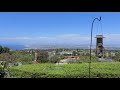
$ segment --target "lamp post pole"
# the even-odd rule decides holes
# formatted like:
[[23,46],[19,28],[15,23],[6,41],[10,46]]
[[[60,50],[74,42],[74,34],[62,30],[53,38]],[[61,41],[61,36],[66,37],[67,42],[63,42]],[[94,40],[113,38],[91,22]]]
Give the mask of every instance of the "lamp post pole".
[[101,21],[101,16],[100,19],[96,18],[93,20],[91,28],[91,35],[90,48],[90,56],[89,69],[89,79],[90,77],[90,71],[91,59],[91,53],[92,41],[92,37],[93,25],[95,21],[96,20]]

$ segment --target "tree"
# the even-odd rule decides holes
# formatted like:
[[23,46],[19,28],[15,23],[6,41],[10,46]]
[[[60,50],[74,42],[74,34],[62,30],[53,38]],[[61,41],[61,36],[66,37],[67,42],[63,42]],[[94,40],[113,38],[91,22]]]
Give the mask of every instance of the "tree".
[[54,63],[56,63],[60,61],[60,56],[56,55],[55,55],[51,57],[49,61],[49,62]]
[[74,51],[72,53],[74,57],[76,55],[76,51]]
[[86,56],[89,56],[90,54],[91,53],[86,53]]
[[0,48],[0,55],[3,51],[3,49],[1,45]]
[[120,63],[120,51],[116,51],[118,52],[115,52],[115,57],[113,58],[115,61],[119,61]]
[[77,56],[81,54],[77,51],[73,51],[72,54],[73,56]]
[[11,50],[9,48],[5,47],[4,46],[3,51],[5,53],[7,53]]
[[7,53],[11,50],[9,48],[0,46],[0,54],[3,53]]
[[6,78],[8,75],[8,63],[5,61],[0,61],[0,78]]
[[48,62],[48,55],[49,57],[48,52],[44,51],[38,51],[37,54],[37,62],[42,63]]

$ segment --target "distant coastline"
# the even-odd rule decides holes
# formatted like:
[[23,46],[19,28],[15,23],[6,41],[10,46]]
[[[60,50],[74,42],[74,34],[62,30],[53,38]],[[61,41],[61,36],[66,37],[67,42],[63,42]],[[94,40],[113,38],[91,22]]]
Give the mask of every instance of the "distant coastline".
[[[28,46],[30,47],[23,45],[21,45],[17,44],[19,45],[15,44],[0,44],[1,46],[10,48],[10,49],[14,50],[18,50],[31,49],[53,49],[62,48],[75,49],[89,49],[89,45],[34,45]],[[113,45],[113,46],[106,45],[104,46],[106,50],[120,50],[120,46],[118,44],[117,46]],[[93,44],[92,49],[95,49],[97,47],[94,45]]]

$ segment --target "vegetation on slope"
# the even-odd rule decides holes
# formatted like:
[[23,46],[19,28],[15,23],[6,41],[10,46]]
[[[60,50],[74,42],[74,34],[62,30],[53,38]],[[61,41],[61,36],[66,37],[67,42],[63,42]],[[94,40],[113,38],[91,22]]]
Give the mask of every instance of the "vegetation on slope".
[[[48,64],[37,64],[25,65],[13,67],[11,67],[9,71],[10,71],[10,75],[13,77],[20,78],[88,78],[89,76],[89,74],[88,63],[82,63],[80,64],[66,64],[62,65]],[[120,62],[100,62],[98,63],[91,63],[91,78],[120,78]]]

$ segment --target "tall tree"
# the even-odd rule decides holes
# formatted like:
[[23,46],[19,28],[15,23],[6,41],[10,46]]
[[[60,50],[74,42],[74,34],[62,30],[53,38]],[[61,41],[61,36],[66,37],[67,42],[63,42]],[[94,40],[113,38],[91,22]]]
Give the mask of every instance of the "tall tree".
[[37,60],[39,63],[43,63],[48,61],[48,55],[49,57],[48,52],[44,51],[38,51],[37,54]]
[[3,51],[3,49],[1,45],[0,48],[0,55]]
[[11,50],[9,48],[5,47],[4,46],[3,51],[5,53],[7,53]]

